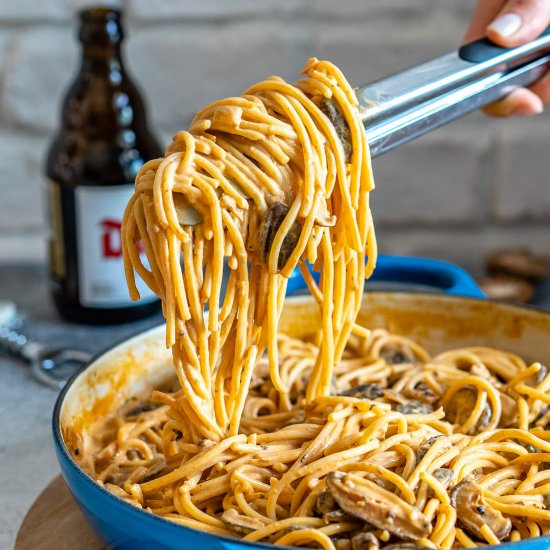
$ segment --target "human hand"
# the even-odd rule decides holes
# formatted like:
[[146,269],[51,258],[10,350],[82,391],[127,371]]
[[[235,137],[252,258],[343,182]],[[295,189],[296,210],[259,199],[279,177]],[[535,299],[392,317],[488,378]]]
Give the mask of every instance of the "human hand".
[[[550,0],[479,0],[476,10],[469,28],[464,38],[465,43],[471,42],[485,36],[498,45],[509,48],[521,45],[535,39],[550,24]],[[528,116],[542,113],[545,104],[550,104],[550,71],[537,82],[528,88],[519,88],[515,90],[505,98],[484,108],[485,113],[494,116]]]

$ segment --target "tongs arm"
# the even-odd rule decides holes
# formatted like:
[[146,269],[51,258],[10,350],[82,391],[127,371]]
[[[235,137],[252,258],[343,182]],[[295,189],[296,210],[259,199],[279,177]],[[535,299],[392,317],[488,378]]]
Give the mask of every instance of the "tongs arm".
[[538,80],[550,67],[550,26],[544,33],[533,41],[519,47],[508,49],[497,46],[485,38],[464,46],[458,50],[357,89],[363,121],[365,125],[372,155],[377,156],[507,95],[515,88],[528,85]]

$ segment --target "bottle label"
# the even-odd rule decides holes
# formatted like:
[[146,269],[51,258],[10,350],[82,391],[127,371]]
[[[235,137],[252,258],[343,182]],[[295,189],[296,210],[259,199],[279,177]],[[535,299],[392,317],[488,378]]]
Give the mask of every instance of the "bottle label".
[[[80,186],[75,189],[75,204],[78,262],[79,299],[82,306],[100,308],[126,307],[154,301],[157,297],[136,274],[136,282],[141,298],[138,303],[131,300],[126,283],[122,253],[121,222],[126,205],[130,199],[134,190],[133,184],[115,186],[101,187]],[[144,264],[147,265],[143,254]]]

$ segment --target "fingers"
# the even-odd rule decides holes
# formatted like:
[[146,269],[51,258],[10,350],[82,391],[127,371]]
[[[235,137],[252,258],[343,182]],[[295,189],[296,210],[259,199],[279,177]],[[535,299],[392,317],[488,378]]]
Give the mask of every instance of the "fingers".
[[[469,28],[464,38],[465,42],[470,42],[487,35],[490,40],[504,47],[512,47],[520,45],[536,38],[550,24],[550,0],[479,0],[476,10]],[[502,100],[482,109],[488,114],[495,116],[528,116],[542,113],[545,104],[550,104],[550,72],[543,78],[528,89],[518,89]]]
[[497,14],[501,11],[506,1],[507,0],[479,0],[471,21],[470,25],[463,39],[464,43],[468,43],[479,39],[487,35],[487,28],[494,19]]
[[530,90],[538,96],[539,96],[544,104],[550,104],[550,71],[545,75],[540,80],[530,87]]
[[[536,38],[547,27],[550,22],[550,0],[508,0],[503,6],[487,28],[487,36],[494,42],[504,47],[513,47],[523,44]],[[487,2],[491,5],[495,2]]]
[[531,116],[542,113],[544,107],[542,99],[537,94],[530,90],[523,88],[519,88],[502,100],[487,106],[482,110],[489,115],[498,117],[519,116]]

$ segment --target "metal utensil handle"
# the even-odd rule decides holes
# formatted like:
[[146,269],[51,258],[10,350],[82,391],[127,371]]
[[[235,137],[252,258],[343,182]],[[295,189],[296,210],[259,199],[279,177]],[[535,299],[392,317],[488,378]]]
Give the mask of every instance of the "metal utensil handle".
[[37,354],[41,352],[45,349],[44,345],[36,341],[31,340],[25,335],[21,333],[15,328],[8,326],[0,326],[0,350],[30,363],[35,358]]
[[43,384],[51,388],[58,390],[64,386],[70,376],[90,360],[91,354],[83,351],[64,348],[55,348],[32,339],[20,331],[23,324],[23,316],[19,315],[14,303],[6,301],[0,301],[0,352],[19,358],[29,364],[32,375]]
[[543,34],[530,43],[511,49],[502,48],[484,39],[469,44],[456,51],[362,87],[357,90],[360,108],[373,156],[377,156],[508,94],[516,87],[528,85],[539,79],[550,66],[550,26]]
[[19,325],[14,322],[14,326],[6,325],[0,327],[0,351],[21,359],[30,365],[31,374],[41,383],[55,390],[60,390],[65,384],[70,376],[90,360],[91,354],[83,351],[64,348],[52,348],[28,337],[19,331]]

